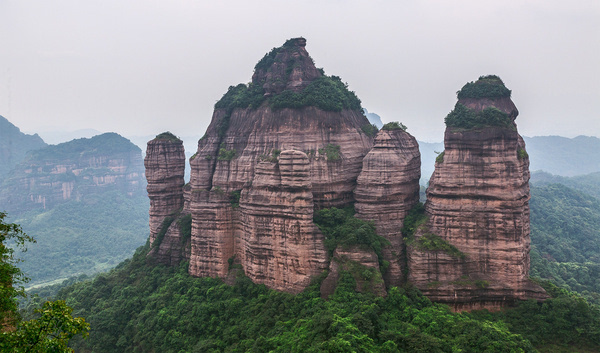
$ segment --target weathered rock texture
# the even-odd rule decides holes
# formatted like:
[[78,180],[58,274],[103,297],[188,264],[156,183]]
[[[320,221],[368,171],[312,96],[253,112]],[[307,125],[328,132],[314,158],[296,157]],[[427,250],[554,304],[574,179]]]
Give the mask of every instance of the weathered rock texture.
[[30,152],[26,159],[17,164],[0,186],[0,207],[14,215],[33,209],[49,209],[59,204],[73,200],[80,201],[88,195],[115,189],[130,195],[144,193],[144,171],[140,149],[129,141],[115,133],[107,133],[87,139],[79,139],[57,145],[53,145]]
[[384,259],[390,263],[384,276],[387,286],[397,286],[403,284],[405,265],[403,237],[401,231],[406,214],[419,202],[420,155],[417,142],[415,138],[401,129],[396,130],[381,130],[377,135],[372,149],[363,160],[363,167],[357,181],[357,186],[354,192],[356,201],[355,206],[358,218],[374,221],[378,235],[385,237],[391,244],[382,250]]
[[[503,97],[461,99],[459,107],[464,116],[455,114],[456,122],[474,124],[478,129],[448,129],[446,133],[446,151],[431,180],[426,211],[429,218],[405,244],[401,232],[405,218],[419,198],[420,156],[416,140],[401,129],[380,131],[374,140],[364,131],[371,131],[357,98],[337,79],[322,75],[306,51],[304,38],[295,38],[270,52],[256,66],[251,85],[232,86],[217,104],[205,136],[199,141],[197,153],[190,159],[191,177],[189,185],[183,188],[183,150],[179,143],[150,142],[147,160],[150,199],[153,200],[152,241],[166,216],[164,235],[150,254],[159,261],[170,265],[189,258],[189,273],[195,276],[221,277],[231,280],[242,271],[254,281],[275,289],[296,293],[305,288],[313,278],[329,268],[329,275],[322,283],[324,297],[332,293],[343,271],[349,271],[357,282],[357,290],[385,295],[386,290],[378,265],[390,263],[384,278],[388,286],[399,285],[409,280],[434,300],[452,304],[455,309],[496,308],[518,299],[546,297],[542,290],[528,281],[529,256],[528,159],[514,121],[518,113],[506,88],[492,87],[500,79],[491,77],[480,86],[470,87],[472,95],[495,93]],[[392,244],[382,250],[383,261],[368,247],[350,246],[336,249],[330,262],[323,235],[313,222],[313,210],[329,207],[345,207],[354,204],[359,218],[374,222],[378,233]],[[481,117],[494,120],[503,127],[480,127]]]
[[[192,215],[192,234],[190,264],[190,274],[198,276],[227,276],[230,261],[240,263],[250,277],[271,287],[294,292],[306,286],[310,278],[326,267],[327,259],[322,237],[312,223],[312,208],[343,206],[353,203],[353,190],[362,166],[362,160],[372,146],[372,139],[360,129],[368,123],[361,110],[326,111],[313,106],[273,109],[267,101],[257,107],[216,109],[205,136],[199,141],[197,155],[190,160],[191,172],[189,204]],[[259,62],[252,83],[264,87],[265,95],[277,94],[283,90],[299,91],[314,79],[322,75],[314,66],[304,47],[305,40],[299,39],[290,41],[276,52],[271,65],[264,69]],[[241,192],[240,208],[232,207],[231,198]],[[287,173],[288,164],[301,171],[302,176]]]
[[[169,133],[165,133],[158,136],[154,139],[148,142],[146,155],[144,163],[146,169],[147,187],[148,196],[150,200],[150,243],[153,244],[157,236],[161,231],[163,224],[168,227],[178,212],[182,211],[184,204],[184,194],[183,189],[184,185],[185,159],[184,147],[182,141]],[[164,237],[166,229],[161,233]]]
[[[547,297],[542,289],[528,280],[530,240],[529,235],[529,162],[523,141],[517,132],[514,123],[509,127],[496,127],[490,126],[467,130],[447,127],[445,135],[445,151],[437,163],[427,191],[426,213],[429,221],[415,233],[415,240],[408,250],[409,280],[432,300],[451,304],[457,311],[483,308],[494,309],[511,304],[518,299],[542,299]],[[492,106],[504,112],[514,121],[518,113],[510,98],[460,99],[459,103],[476,112]],[[435,247],[419,246],[419,238],[431,232],[459,250],[453,254]]]
[[328,266],[327,253],[323,243],[324,237],[313,222],[313,199],[309,159],[305,153],[293,150],[287,150],[280,153],[278,162],[264,161],[258,163],[251,187],[245,188],[242,194],[240,205],[241,220],[240,247],[239,255],[247,276],[257,283],[264,283],[275,289],[298,293],[308,285],[312,277],[321,273]]

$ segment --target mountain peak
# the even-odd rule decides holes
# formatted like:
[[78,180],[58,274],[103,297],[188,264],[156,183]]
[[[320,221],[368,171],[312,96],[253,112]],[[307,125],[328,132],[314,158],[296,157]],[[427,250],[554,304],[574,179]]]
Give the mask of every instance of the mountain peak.
[[317,78],[324,74],[314,66],[314,62],[306,50],[306,39],[302,37],[288,39],[281,47],[274,48],[261,59],[256,65],[252,79],[252,83],[263,88],[266,96],[276,95],[286,90],[290,90],[294,92],[299,92]]

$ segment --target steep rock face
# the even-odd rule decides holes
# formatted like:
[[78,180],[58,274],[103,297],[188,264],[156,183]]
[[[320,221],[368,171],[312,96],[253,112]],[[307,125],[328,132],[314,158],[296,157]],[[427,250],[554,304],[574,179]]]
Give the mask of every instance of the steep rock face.
[[[199,141],[197,154],[190,160],[191,170],[189,209],[192,215],[192,234],[189,272],[193,275],[226,277],[231,261],[241,264],[251,278],[274,288],[295,292],[307,285],[310,278],[326,267],[327,258],[322,238],[312,223],[312,208],[344,206],[353,202],[353,190],[362,166],[362,160],[372,146],[372,139],[360,129],[368,123],[361,110],[340,101],[339,105],[318,107],[312,103],[319,95],[304,97],[304,90],[318,78],[324,79],[322,83],[342,94],[352,97],[343,84],[323,76],[306,53],[304,39],[296,38],[269,53],[257,64],[251,85],[232,87],[217,105],[213,117],[204,137]],[[292,165],[302,165],[303,175],[299,182],[304,186],[292,187],[287,184],[286,163],[293,159]],[[241,193],[240,208],[232,207],[232,199]],[[259,207],[258,199],[271,207]],[[279,106],[275,107],[272,99],[279,99]],[[270,205],[271,200],[284,206]],[[289,155],[280,151],[296,151]],[[271,258],[264,254],[275,253]],[[292,217],[292,210],[298,214]]]
[[511,304],[518,299],[542,299],[547,297],[542,289],[528,280],[530,243],[529,234],[529,162],[524,143],[516,130],[514,119],[518,112],[508,97],[460,98],[459,103],[468,108],[467,114],[482,112],[492,107],[504,113],[492,124],[482,120],[472,120],[468,124],[476,124],[475,129],[449,125],[453,121],[462,121],[446,119],[448,126],[445,135],[445,151],[436,163],[435,171],[430,180],[425,208],[428,221],[415,232],[415,238],[408,250],[409,280],[433,300],[450,304],[457,310],[466,310],[483,308],[494,309]]
[[299,92],[311,82],[323,74],[317,69],[305,48],[306,44],[306,39],[302,38],[294,38],[289,40],[283,45],[282,50],[275,49],[268,54],[258,63],[255,71],[252,77],[252,81],[256,83],[261,84],[267,96],[280,93],[285,90]]
[[[154,139],[148,142],[146,156],[144,162],[146,170],[147,188],[148,196],[150,200],[150,243],[153,243],[163,227],[163,224],[168,227],[167,223],[173,220],[176,213],[182,210],[184,203],[184,194],[183,189],[184,183],[185,161],[185,155],[182,141],[169,133],[165,133],[158,136]],[[165,235],[166,229],[164,229],[162,235]],[[171,218],[165,219],[170,216]]]
[[323,243],[324,237],[313,222],[313,198],[311,190],[310,167],[308,156],[301,151],[285,150],[279,156],[278,162],[270,161],[259,162],[251,186],[243,190],[240,201],[241,225],[239,257],[247,275],[257,283],[264,283],[272,288],[296,293],[307,287],[312,277],[321,273],[327,266],[327,253]]
[[124,138],[114,133],[107,133],[88,139],[79,139],[57,145],[52,145],[31,152],[26,159],[17,165],[1,184],[0,202],[5,210],[15,214],[33,209],[49,209],[56,205],[72,200],[80,200],[90,194],[116,189],[130,195],[142,193],[144,186],[144,172],[140,149]]
[[377,135],[372,149],[363,160],[363,167],[357,181],[357,186],[354,192],[356,201],[355,206],[358,218],[374,221],[378,235],[385,237],[391,243],[383,251],[384,260],[390,262],[384,277],[388,286],[398,286],[403,283],[404,263],[404,245],[401,231],[404,219],[410,210],[419,200],[420,156],[417,142],[415,138],[401,129],[394,130],[381,130]]

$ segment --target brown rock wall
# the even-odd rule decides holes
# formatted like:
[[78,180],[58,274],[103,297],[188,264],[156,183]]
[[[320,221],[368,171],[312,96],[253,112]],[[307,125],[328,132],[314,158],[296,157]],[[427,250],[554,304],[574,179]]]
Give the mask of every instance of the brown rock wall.
[[374,146],[363,160],[363,167],[357,181],[357,186],[354,191],[356,216],[362,219],[374,221],[378,235],[385,237],[392,244],[383,249],[384,260],[390,262],[384,277],[388,286],[400,286],[404,281],[404,246],[401,231],[404,219],[410,210],[419,200],[420,156],[416,139],[402,130],[381,130],[375,138]]
[[155,139],[148,142],[146,156],[144,162],[146,168],[147,190],[150,201],[150,243],[152,244],[161,230],[161,226],[167,216],[173,216],[183,208],[184,202],[183,194],[185,163],[185,156],[182,140]]

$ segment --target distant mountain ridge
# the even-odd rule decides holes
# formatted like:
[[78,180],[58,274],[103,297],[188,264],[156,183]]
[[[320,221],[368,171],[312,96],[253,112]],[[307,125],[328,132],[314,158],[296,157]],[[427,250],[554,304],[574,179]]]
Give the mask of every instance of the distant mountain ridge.
[[38,134],[30,135],[21,132],[20,129],[11,123],[4,117],[0,115],[0,182],[12,168],[24,159],[28,151],[45,147],[47,145]]

